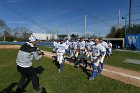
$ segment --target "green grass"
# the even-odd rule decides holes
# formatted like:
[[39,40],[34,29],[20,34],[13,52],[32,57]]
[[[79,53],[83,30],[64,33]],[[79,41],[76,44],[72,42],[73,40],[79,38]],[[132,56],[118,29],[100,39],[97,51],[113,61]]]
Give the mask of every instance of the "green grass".
[[140,61],[140,54],[138,53],[123,51],[124,52],[120,51],[114,51],[112,57],[111,61],[109,58],[105,58],[105,64],[115,66],[124,68],[133,70],[138,71],[140,71],[140,65],[136,64],[129,63],[125,63],[124,60],[128,58],[131,59],[139,59]]
[[41,45],[36,45],[42,50],[52,52],[53,49],[51,48],[53,47],[49,47]]
[[[61,74],[58,73],[58,70],[56,66],[52,61],[51,59],[43,57],[38,63],[38,61],[34,61],[34,63],[33,63],[35,67],[42,65],[45,70],[41,75],[39,75],[40,80],[40,84],[45,87],[48,93],[140,93],[140,88],[139,88],[129,85],[123,83],[112,79],[107,78],[103,76],[96,76],[95,80],[94,81],[90,81],[86,78],[88,77],[86,73],[81,70],[65,64],[63,68],[63,70]],[[15,64],[16,57],[18,50],[12,49],[0,49],[0,82],[0,91],[5,88],[9,86],[10,84],[14,82],[18,82],[20,76],[18,72],[16,70],[16,62]],[[32,85],[31,82],[27,88],[26,87],[27,92],[25,93],[33,93]],[[88,72],[89,74],[92,72]],[[12,89],[15,90],[15,89],[16,88]]]

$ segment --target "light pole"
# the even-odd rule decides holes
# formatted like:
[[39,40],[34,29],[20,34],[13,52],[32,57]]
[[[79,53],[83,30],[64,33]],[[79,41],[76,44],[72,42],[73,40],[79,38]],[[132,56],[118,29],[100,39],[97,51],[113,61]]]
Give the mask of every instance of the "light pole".
[[86,23],[87,19],[85,14],[84,19],[84,37],[86,40]]
[[125,33],[124,34],[126,37],[126,28],[127,30],[126,23],[126,17],[122,17],[122,19],[123,19],[125,23],[125,28],[124,26],[125,29]]
[[[127,20],[126,22],[126,17],[122,17],[123,21],[124,19],[125,24],[124,29],[125,29],[124,38],[126,38],[126,34],[127,26],[126,28],[127,25],[126,24]],[[123,43],[125,43],[124,47],[126,48],[126,41]]]

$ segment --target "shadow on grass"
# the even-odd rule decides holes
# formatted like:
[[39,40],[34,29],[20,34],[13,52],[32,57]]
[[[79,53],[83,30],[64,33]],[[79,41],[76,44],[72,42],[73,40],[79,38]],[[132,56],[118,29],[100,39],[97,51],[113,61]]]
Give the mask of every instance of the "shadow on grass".
[[56,66],[59,70],[59,63],[57,61],[57,57],[56,56],[52,56],[53,61],[52,62],[53,64],[54,62]]
[[17,92],[12,92],[13,88],[16,86],[17,86],[18,83],[16,82],[11,83],[7,88],[6,88],[0,91],[0,93],[15,93]]
[[[89,77],[90,77],[90,73],[87,71],[91,71],[85,68],[85,67],[80,65],[81,70]],[[57,61],[57,57],[56,56],[52,56],[53,61],[52,62],[53,64],[54,62],[56,66],[59,70],[59,63]],[[65,57],[64,61],[65,59],[64,63],[66,61],[69,61],[70,62],[70,58],[69,57]],[[71,60],[73,62],[76,60],[74,59]],[[88,63],[89,67],[90,66],[92,65]],[[75,62],[75,64],[76,64],[76,63]],[[78,64],[78,63],[77,62],[77,64]],[[75,65],[75,67],[76,67],[76,66]]]
[[90,77],[90,73],[87,71],[91,71],[89,70],[88,70],[83,66],[80,65],[81,70],[89,77]]
[[[12,83],[6,88],[0,91],[0,93],[19,93],[19,92],[13,91],[13,87],[14,89],[16,85],[17,87],[18,83],[17,82],[13,82],[15,83]],[[25,89],[31,81],[31,79],[27,79],[24,85],[22,90],[21,91],[20,89],[20,93],[23,93],[27,91]],[[36,73],[38,74],[42,74],[42,73],[45,69],[41,66],[40,66],[36,68]],[[42,88],[42,93],[47,93],[46,89],[43,87]],[[39,82],[39,78],[37,76],[38,80]]]

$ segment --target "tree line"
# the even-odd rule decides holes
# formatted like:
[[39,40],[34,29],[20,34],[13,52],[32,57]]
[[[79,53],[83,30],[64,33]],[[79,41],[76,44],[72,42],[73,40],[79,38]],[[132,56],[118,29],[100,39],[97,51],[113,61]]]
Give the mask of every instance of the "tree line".
[[140,24],[133,24],[133,25],[129,27],[127,25],[125,28],[125,26],[121,28],[119,28],[119,29],[114,26],[110,29],[110,33],[105,36],[108,38],[124,38],[126,34],[140,34]]
[[0,41],[27,41],[32,32],[31,30],[25,27],[17,27],[13,29],[10,28],[5,22],[5,21],[0,19]]

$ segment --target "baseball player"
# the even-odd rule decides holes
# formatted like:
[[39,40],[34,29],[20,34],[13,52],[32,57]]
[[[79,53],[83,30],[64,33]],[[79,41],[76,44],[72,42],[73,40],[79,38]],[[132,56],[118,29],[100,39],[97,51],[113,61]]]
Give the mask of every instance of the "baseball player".
[[55,40],[53,43],[53,54],[54,52],[53,62],[57,61],[57,55],[56,57],[57,53],[56,52],[58,48],[58,44],[60,43],[59,40]]
[[69,53],[69,47],[70,43],[67,39],[65,43],[66,46],[65,51],[66,55],[70,54]]
[[53,52],[56,52],[55,49],[56,51],[55,47],[57,43],[57,41],[55,39],[53,42]]
[[[104,60],[106,53],[107,48],[108,50],[108,45],[105,41],[104,42],[102,38],[100,38],[100,42],[101,44],[104,48],[103,53],[104,53],[102,58],[100,62],[101,69],[103,70]],[[99,71],[99,73],[100,73],[100,72]]]
[[72,57],[74,57],[74,44],[73,40],[71,40],[70,44],[69,48],[70,46],[70,64],[72,61]]
[[111,59],[112,49],[112,43],[110,42],[108,42],[108,50],[107,54],[110,59]]
[[87,68],[88,62],[87,62],[90,56],[91,52],[91,48],[92,44],[89,38],[86,42],[85,50],[84,59],[85,60],[83,60],[85,64],[85,68]]
[[60,43],[59,40],[55,40],[53,43],[53,51],[55,54],[58,48],[58,44]]
[[[94,80],[95,75],[96,77],[97,69],[98,65],[99,66],[101,58],[102,60],[104,50],[103,46],[99,43],[99,38],[96,38],[95,41],[95,43],[92,47],[91,54],[91,58],[92,68],[93,68],[91,76],[90,75],[89,80]],[[98,70],[100,70],[99,68]]]
[[90,39],[90,46],[93,47],[91,46],[95,44],[94,39]]
[[87,62],[90,56],[91,52],[91,48],[87,46],[85,48],[84,59],[83,59],[85,66],[86,69],[88,65],[88,62]]
[[74,56],[75,60],[74,58],[74,64],[76,64],[78,60],[78,53],[79,55],[78,46],[78,42],[76,40],[73,42],[74,48]]
[[75,39],[75,42],[73,39],[70,44],[70,62],[72,62],[72,57],[74,57],[74,64],[76,64],[77,63],[78,55],[77,43]]
[[84,39],[81,38],[79,44],[78,42],[78,47],[80,55],[80,61],[79,61],[77,66],[78,68],[81,62],[82,62],[84,58],[85,48],[85,43]]
[[62,70],[63,60],[64,60],[65,48],[66,46],[63,39],[60,39],[60,43],[58,44],[57,55],[57,62],[59,62],[59,74]]

